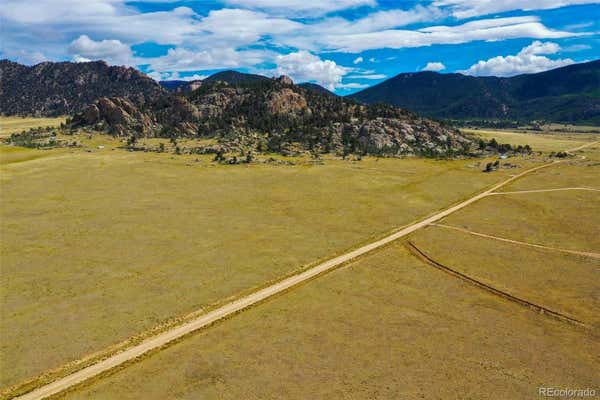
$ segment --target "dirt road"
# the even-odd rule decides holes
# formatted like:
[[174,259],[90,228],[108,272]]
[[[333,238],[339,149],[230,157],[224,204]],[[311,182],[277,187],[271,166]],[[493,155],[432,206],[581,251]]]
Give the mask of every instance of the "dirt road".
[[586,252],[564,249],[547,246],[519,241],[485,234],[454,226],[434,223],[432,226],[435,226],[458,231],[472,235],[505,242],[515,244],[537,248],[547,250],[582,256],[593,258],[600,259],[600,254],[592,252]]
[[570,191],[574,190],[579,191],[595,191],[600,192],[600,189],[589,188],[583,187],[569,187],[567,188],[544,189],[532,190],[517,191],[505,192],[500,192],[490,193],[490,195],[500,195],[521,194],[542,193],[546,192],[565,191]]
[[[14,399],[23,400],[40,400],[58,393],[129,361],[133,360],[148,352],[159,348],[173,341],[255,304],[344,264],[396,240],[406,236],[455,212],[487,196],[491,193],[529,173],[557,164],[559,160],[551,163],[532,168],[510,178],[471,198],[425,219],[402,229],[382,239],[320,264],[303,272],[283,280],[268,287],[232,302],[179,326],[148,339],[137,345],[124,351],[34,390]],[[598,142],[595,142],[570,150],[574,151]]]

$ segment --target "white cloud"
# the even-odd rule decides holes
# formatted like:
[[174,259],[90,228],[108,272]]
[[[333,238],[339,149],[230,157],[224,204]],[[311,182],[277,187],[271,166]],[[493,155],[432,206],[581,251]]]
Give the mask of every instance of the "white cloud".
[[33,65],[39,63],[50,60],[44,54],[38,51],[31,51],[23,49],[14,50],[10,49],[4,49],[0,53],[2,58],[7,58],[20,63],[28,65]]
[[575,44],[562,48],[563,53],[564,52],[576,52],[581,51],[588,50],[592,48],[590,45],[582,44]]
[[364,61],[363,57],[358,57],[353,61],[353,65],[354,63],[355,65],[363,62]]
[[340,84],[335,88],[342,89],[360,89],[369,87],[369,84],[353,83],[342,83],[344,84]]
[[129,46],[124,44],[118,40],[109,40],[95,41],[91,39],[86,35],[81,35],[79,38],[71,42],[69,46],[69,52],[74,55],[73,59],[78,62],[84,62],[92,60],[104,60],[111,64],[119,64],[128,65],[132,64],[133,60],[132,52]]
[[33,41],[56,40],[61,40],[68,35],[85,33],[95,37],[109,37],[116,38],[125,43],[152,41],[162,44],[179,44],[189,37],[197,34],[198,16],[190,7],[178,7],[168,11],[150,12],[143,13],[134,7],[128,6],[124,0],[36,0],[34,7],[30,2],[19,0],[3,0],[0,9],[0,18],[3,24],[14,25],[28,33]]
[[77,63],[84,63],[93,61],[94,60],[84,57],[83,57],[79,55],[74,55],[73,57],[73,61]]
[[205,44],[211,47],[224,44],[230,47],[236,47],[254,43],[260,40],[264,35],[280,35],[299,30],[304,26],[301,23],[295,22],[288,19],[272,17],[265,13],[238,9],[223,9],[210,11],[207,17],[203,18],[197,26],[198,29],[207,33],[202,39],[201,35],[193,40],[197,42],[200,40]]
[[318,56],[302,50],[297,52],[284,55],[277,56],[275,61],[277,66],[274,72],[278,75],[287,75],[296,81],[313,81],[331,90],[341,86],[343,76],[347,74],[350,69],[337,65],[334,61],[328,60],[321,60]]
[[576,62],[570,58],[553,60],[542,55],[554,54],[561,50],[558,44],[551,42],[546,42],[534,41],[532,44],[524,48],[517,55],[501,56],[494,57],[484,61],[482,60],[472,66],[468,69],[460,72],[470,75],[481,76],[511,76],[526,73],[534,73],[569,65]]
[[370,57],[372,58],[369,58],[369,62],[374,63],[376,62],[376,59],[374,57]]
[[346,77],[349,79],[359,79],[376,80],[383,79],[387,77],[387,75],[383,74],[364,74],[360,75],[353,75]]
[[354,53],[372,49],[389,48],[394,49],[429,46],[435,44],[458,44],[476,41],[495,41],[516,38],[532,38],[536,39],[551,38],[562,38],[582,35],[580,34],[554,30],[548,28],[539,22],[538,17],[515,17],[488,19],[473,21],[457,26],[432,26],[414,31],[408,30],[388,30],[373,32],[342,35],[328,35],[317,38],[319,45],[329,50]]
[[449,7],[454,17],[461,18],[469,18],[478,16],[504,12],[514,10],[521,10],[526,11],[558,8],[572,5],[591,4],[599,3],[597,0],[508,0],[504,1],[474,0],[435,0],[432,5],[439,7]]
[[445,65],[443,63],[439,62],[428,62],[426,66],[421,70],[424,71],[435,71],[437,72],[446,69]]
[[165,72],[161,73],[159,72],[153,71],[147,74],[149,76],[155,80],[160,81],[170,80],[189,81],[202,80],[207,79],[208,75],[195,74],[187,76],[181,76],[177,71],[173,72]]
[[321,34],[338,34],[361,33],[371,32],[400,27],[415,23],[433,21],[444,16],[443,12],[437,8],[417,5],[414,8],[407,10],[396,9],[371,13],[361,18],[351,21],[339,17],[327,18],[318,23],[311,25],[311,28],[315,28]]
[[170,71],[195,71],[226,68],[237,68],[259,64],[275,56],[272,52],[264,50],[247,50],[239,51],[232,48],[216,48],[208,50],[194,51],[183,48],[169,49],[165,56],[148,59],[149,67],[151,71],[165,72]]
[[224,0],[225,3],[246,8],[267,10],[278,13],[286,14],[319,16],[330,12],[365,6],[373,7],[377,5],[376,0],[321,0],[317,1],[305,0]]

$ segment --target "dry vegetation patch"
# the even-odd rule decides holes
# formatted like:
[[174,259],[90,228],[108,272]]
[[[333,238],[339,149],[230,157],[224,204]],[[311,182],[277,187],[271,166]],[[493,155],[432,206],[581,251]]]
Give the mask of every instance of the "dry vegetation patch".
[[436,261],[476,280],[520,298],[571,317],[597,329],[600,325],[600,302],[596,294],[600,291],[600,260],[587,257],[570,255],[527,247],[516,244],[506,243],[491,239],[472,236],[466,233],[448,230],[442,227],[431,226],[416,233],[412,239],[419,248]]
[[400,243],[382,250],[346,268],[338,270],[212,327],[114,374],[67,395],[67,399],[128,399],[201,398],[205,399],[326,398],[489,398],[531,398],[537,396],[537,387],[550,384],[562,387],[592,387],[596,380],[598,342],[585,333],[497,298],[422,263],[408,253]]
[[[52,156],[2,166],[0,226],[3,275],[0,279],[2,306],[9,311],[1,315],[2,357],[12,367],[3,369],[1,386],[9,385],[104,348],[167,321],[264,284],[318,260],[327,258],[456,202],[509,175],[512,171],[484,174],[472,166],[472,160],[390,159],[365,158],[361,161],[323,160],[321,165],[305,162],[289,165],[252,164],[232,166],[215,164],[205,157],[112,150],[107,143],[105,148],[36,150],[29,151]],[[521,164],[523,169],[530,163],[524,159]]]

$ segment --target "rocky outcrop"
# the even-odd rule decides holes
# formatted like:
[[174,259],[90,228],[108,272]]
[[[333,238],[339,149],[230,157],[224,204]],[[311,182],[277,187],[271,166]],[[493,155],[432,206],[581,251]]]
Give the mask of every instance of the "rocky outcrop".
[[357,153],[392,156],[409,155],[446,156],[465,154],[470,151],[473,143],[458,131],[392,106],[380,105],[367,106],[295,85],[286,77],[263,81],[243,82],[238,85],[220,81],[206,82],[197,90],[181,95],[167,94],[141,106],[124,98],[102,98],[75,116],[71,128],[88,127],[104,130],[116,135],[130,134],[156,136],[216,137],[225,148],[232,149],[239,145],[267,147],[269,151],[287,153],[318,148],[339,154]]
[[[273,114],[286,114],[301,115],[310,112],[305,98],[299,93],[297,93],[287,87],[280,90],[271,92],[267,103],[268,111]],[[289,83],[283,83],[287,85]],[[284,82],[280,80],[280,82]]]
[[140,134],[148,134],[152,132],[155,125],[149,115],[144,113],[135,105],[130,101],[121,97],[111,98],[102,97],[96,103],[91,105],[73,118],[71,124],[73,127],[90,126],[97,130],[107,130],[114,135],[121,136],[136,132]]
[[288,76],[285,75],[281,75],[278,79],[277,77],[277,81],[283,85],[291,86],[295,84],[294,83],[292,79]]
[[23,115],[46,116],[69,115],[80,111],[101,97],[120,97],[125,98],[139,106],[165,93],[164,89],[151,78],[133,68],[118,66],[109,66],[102,61],[82,63],[61,62],[57,63],[45,62],[30,67],[2,59],[0,63],[0,113],[7,115]]

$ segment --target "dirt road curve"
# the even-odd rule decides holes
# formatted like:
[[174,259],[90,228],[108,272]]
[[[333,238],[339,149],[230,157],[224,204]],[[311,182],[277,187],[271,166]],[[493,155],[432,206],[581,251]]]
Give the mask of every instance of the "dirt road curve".
[[571,187],[567,188],[544,189],[532,190],[517,191],[505,192],[500,192],[490,193],[490,195],[502,195],[517,194],[540,193],[546,192],[565,191],[577,190],[582,191],[595,191],[600,192],[600,189],[589,188],[583,187]]
[[[303,272],[281,281],[261,290],[220,307],[191,321],[148,339],[137,345],[124,351],[46,385],[40,387],[28,393],[13,399],[24,400],[40,400],[60,392],[149,352],[208,325],[299,284],[365,254],[412,233],[417,230],[435,222],[487,196],[507,184],[529,173],[559,163],[555,162],[532,168],[510,178],[471,198],[412,225],[406,227],[380,240],[325,262]],[[593,142],[569,151],[575,151],[599,142]]]
[[559,252],[582,256],[593,258],[600,259],[600,254],[592,252],[586,252],[564,249],[547,246],[519,241],[485,234],[454,226],[434,223],[430,225],[444,228],[458,231],[472,235],[496,240],[505,242],[515,244]]

